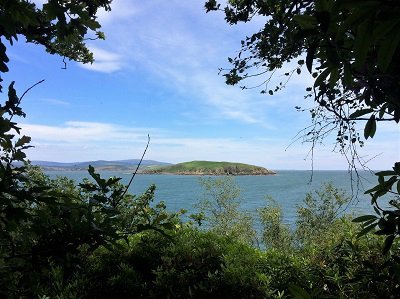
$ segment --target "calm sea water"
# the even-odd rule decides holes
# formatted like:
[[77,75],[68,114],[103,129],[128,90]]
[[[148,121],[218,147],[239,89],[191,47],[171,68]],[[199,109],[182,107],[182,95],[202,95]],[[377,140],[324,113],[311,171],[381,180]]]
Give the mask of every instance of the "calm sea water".
[[[265,198],[269,196],[275,199],[282,207],[284,215],[284,223],[293,224],[295,220],[297,207],[301,205],[307,193],[322,189],[323,184],[329,182],[344,190],[350,196],[354,198],[345,213],[363,214],[372,212],[369,196],[362,193],[376,184],[376,177],[368,172],[361,172],[362,177],[358,185],[355,177],[350,175],[347,171],[314,171],[312,180],[310,183],[311,171],[278,171],[278,175],[264,176],[235,176],[234,180],[241,189],[242,209],[254,213],[259,208],[265,206],[267,202]],[[193,205],[203,197],[203,190],[200,183],[200,176],[160,175],[144,175],[138,174],[135,178],[129,190],[132,194],[142,194],[150,184],[157,185],[156,194],[156,201],[163,200],[171,212],[186,208],[189,212],[195,212]],[[87,172],[79,171],[72,171],[58,172],[52,171],[46,173],[52,177],[59,175],[71,178],[79,182],[85,177],[89,176]],[[131,176],[120,172],[100,172],[103,178],[114,176],[121,177],[123,183],[127,184]]]

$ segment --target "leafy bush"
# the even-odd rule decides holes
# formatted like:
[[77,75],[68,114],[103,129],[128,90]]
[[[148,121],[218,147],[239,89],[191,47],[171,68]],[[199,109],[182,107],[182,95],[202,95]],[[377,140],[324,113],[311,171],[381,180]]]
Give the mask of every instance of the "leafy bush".
[[289,251],[292,247],[293,237],[292,233],[290,229],[287,225],[283,224],[282,219],[283,216],[282,209],[278,203],[272,198],[267,198],[268,204],[264,207],[258,210],[262,227],[262,234],[261,238],[263,245],[267,248],[272,248]]
[[249,213],[240,210],[240,205],[241,201],[240,196],[240,189],[235,183],[234,178],[227,176],[215,178],[210,177],[201,179],[200,182],[204,190],[203,198],[200,201],[196,206],[199,210],[200,214],[204,215],[204,219],[206,223],[207,228],[222,236],[228,236],[247,244],[256,244],[256,233],[253,227],[253,220]]

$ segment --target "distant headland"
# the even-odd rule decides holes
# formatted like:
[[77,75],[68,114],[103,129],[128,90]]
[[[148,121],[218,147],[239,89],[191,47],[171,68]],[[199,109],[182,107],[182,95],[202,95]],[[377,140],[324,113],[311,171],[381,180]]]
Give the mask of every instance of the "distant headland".
[[[136,169],[141,159],[129,159],[127,160],[117,160],[111,161],[101,160],[81,162],[76,162],[66,163],[46,161],[31,161],[31,164],[37,166],[41,167],[45,171],[87,171],[89,165],[93,166],[97,171],[120,171],[133,173]],[[151,160],[143,160],[140,167],[139,172],[143,169],[147,167],[154,167],[159,166],[172,165],[170,163],[162,162]]]
[[242,163],[226,162],[202,161],[190,161],[192,162],[187,162],[164,166],[150,166],[144,169],[143,169],[142,173],[147,174],[166,174],[189,175],[271,175],[276,174],[274,171],[266,169],[267,168]]

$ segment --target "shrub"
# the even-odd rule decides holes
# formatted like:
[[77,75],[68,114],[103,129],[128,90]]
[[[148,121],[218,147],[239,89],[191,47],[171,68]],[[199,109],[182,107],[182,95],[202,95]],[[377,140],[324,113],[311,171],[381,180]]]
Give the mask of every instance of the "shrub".
[[240,205],[241,201],[240,196],[240,189],[235,183],[233,177],[225,177],[212,178],[210,177],[200,180],[204,190],[203,198],[196,206],[205,217],[204,218],[207,228],[222,236],[228,236],[244,243],[254,245],[256,242],[256,233],[253,227],[253,220],[249,213],[240,210]]

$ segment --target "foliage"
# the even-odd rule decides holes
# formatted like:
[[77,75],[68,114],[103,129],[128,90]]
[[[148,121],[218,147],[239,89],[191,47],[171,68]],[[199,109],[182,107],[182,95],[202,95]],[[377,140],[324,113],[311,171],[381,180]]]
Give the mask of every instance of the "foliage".
[[[292,263],[284,262],[290,268],[285,270],[283,266],[277,268],[282,276],[290,274],[293,264],[296,260],[297,269],[294,275],[302,275],[302,281],[291,280],[292,285],[285,284],[278,287],[280,291],[289,292],[295,297],[301,293],[312,297],[335,298],[339,297],[350,298],[360,297],[379,298],[383,297],[395,298],[399,292],[400,271],[398,257],[398,248],[393,249],[393,255],[386,255],[382,254],[381,240],[378,236],[360,235],[358,226],[349,221],[350,217],[339,213],[349,200],[346,194],[327,183],[323,188],[313,193],[307,194],[302,205],[298,207],[297,214],[296,228],[293,232],[281,222],[275,221],[264,225],[263,234],[269,237],[264,239],[265,245],[269,249],[266,253],[273,252],[285,253],[279,259],[290,259]],[[276,203],[263,208],[268,214],[277,215],[282,219],[281,208]],[[279,262],[275,261],[272,265],[276,267]],[[278,243],[285,242],[285,246]],[[277,279],[275,283],[281,281]]]
[[[83,267],[67,285],[65,289],[72,293],[78,288],[84,297],[108,298],[112,296],[127,298],[133,294],[139,298],[288,298],[295,289],[316,298],[357,298],[361,297],[376,298],[396,298],[399,293],[399,278],[397,269],[393,267],[393,257],[382,255],[379,238],[368,236],[357,238],[357,226],[345,219],[341,222],[343,230],[334,230],[323,239],[313,239],[306,245],[314,249],[311,255],[307,250],[294,248],[290,250],[271,248],[261,251],[229,237],[219,236],[212,231],[199,230],[190,226],[183,226],[167,237],[149,231],[129,237],[129,243],[122,243],[111,251],[99,248],[89,256]],[[323,242],[323,246],[317,246]]]
[[89,171],[92,181],[87,180],[78,185],[66,178],[50,179],[37,168],[30,167],[26,162],[24,150],[29,148],[30,137],[20,135],[20,131],[12,118],[25,115],[18,106],[20,102],[12,83],[9,88],[9,98],[5,105],[0,107],[0,122],[1,126],[0,137],[1,160],[0,167],[0,270],[0,295],[14,297],[31,296],[38,291],[37,286],[43,284],[51,273],[62,273],[69,279],[77,270],[83,255],[88,255],[100,247],[112,248],[117,245],[119,240],[123,239],[127,240],[127,236],[148,229],[152,229],[165,234],[167,230],[172,229],[179,223],[178,215],[166,213],[165,204],[161,202],[152,208],[151,204],[154,198],[155,186],[151,186],[142,196],[135,197],[125,192],[127,187],[121,184],[119,178],[104,179],[89,165]]
[[188,162],[180,163],[173,165],[159,167],[147,169],[145,172],[148,173],[165,173],[188,174],[196,174],[219,175],[235,175],[258,174],[274,174],[274,172],[266,169],[262,167],[246,164],[240,163],[224,162],[204,161],[192,161]]
[[[262,94],[267,92],[271,95],[284,88],[286,83],[294,73],[300,74],[305,66],[315,80],[313,86],[306,89],[310,92],[305,98],[312,97],[318,105],[310,110],[313,123],[304,139],[315,142],[333,130],[337,130],[337,140],[343,153],[346,148],[353,149],[358,141],[362,146],[362,140],[354,127],[357,121],[366,121],[364,132],[365,139],[374,137],[378,121],[393,121],[398,123],[400,119],[399,84],[400,35],[398,30],[400,6],[398,1],[319,0],[307,1],[298,0],[294,1],[256,1],[250,0],[242,1],[230,0],[223,9],[216,0],[208,0],[205,5],[207,11],[223,10],[226,20],[231,25],[261,17],[265,22],[264,27],[241,42],[242,48],[236,58],[227,58],[233,67],[225,73],[226,83],[234,85],[249,77],[262,76]],[[297,66],[283,74],[288,78],[281,82],[274,88],[268,88],[268,84],[277,70],[287,68],[286,64],[297,59]]]
[[297,241],[304,244],[315,244],[321,246],[321,239],[326,239],[326,235],[334,236],[338,234],[334,230],[342,230],[343,226],[339,224],[340,220],[339,216],[343,216],[344,211],[351,198],[347,196],[344,192],[334,187],[332,184],[328,183],[323,186],[321,190],[317,190],[313,193],[307,193],[302,206],[298,207],[297,213],[296,228]]
[[[332,132],[336,132],[336,139],[340,152],[346,155],[350,166],[355,167],[355,163],[360,162],[364,167],[364,161],[357,154],[356,145],[364,146],[364,139],[373,138],[377,131],[377,123],[386,121],[398,124],[400,120],[400,37],[399,24],[400,2],[393,0],[380,1],[342,0],[283,1],[279,0],[262,1],[246,0],[242,1],[234,0],[227,1],[224,8],[215,0],[209,0],[204,4],[207,11],[220,10],[224,12],[226,21],[231,25],[250,21],[254,18],[265,20],[264,27],[241,42],[241,49],[236,58],[227,58],[233,68],[225,70],[226,83],[234,85],[256,75],[262,77],[262,93],[273,94],[283,89],[292,76],[296,73],[300,75],[305,67],[314,79],[314,84],[306,89],[308,93],[304,98],[313,98],[316,106],[309,109],[313,124],[304,129],[299,139],[312,143],[312,154],[315,145]],[[355,220],[364,223],[361,235],[380,227],[376,233],[386,235],[384,252],[388,252],[399,233],[399,188],[400,162],[396,162],[392,170],[377,173],[378,185],[367,191],[372,197],[372,203],[375,207],[376,215],[365,215]],[[390,203],[393,209],[384,209],[379,206],[377,199],[390,192],[394,196]],[[279,69],[287,79],[282,81],[274,88],[267,87]],[[361,122],[365,122],[364,129],[361,137],[356,125]],[[307,110],[297,106],[298,110]]]
[[252,220],[248,213],[240,211],[240,189],[235,183],[234,178],[230,177],[213,178],[209,177],[200,179],[204,191],[203,199],[196,205],[201,215],[204,215],[204,219],[211,230],[222,236],[229,236],[242,242],[249,244],[254,244],[256,236],[253,226]]
[[79,287],[85,291],[84,296],[102,298],[116,297],[121,298],[131,298],[133,293],[138,298],[220,298],[253,298],[262,297],[267,289],[265,283],[260,283],[260,278],[255,271],[260,268],[261,258],[260,252],[252,248],[225,237],[218,236],[213,233],[201,231],[188,227],[184,227],[175,232],[170,238],[163,237],[152,232],[148,232],[130,237],[130,242],[112,251],[106,251],[99,249],[92,255],[82,273],[86,278]]
[[[26,42],[43,45],[50,54],[58,54],[73,61],[80,61],[84,63],[93,62],[93,56],[87,48],[84,42],[88,39],[99,38],[104,39],[104,35],[100,30],[100,25],[96,20],[96,13],[100,9],[110,10],[110,6],[111,0],[106,0],[48,1],[43,4],[42,8],[37,7],[32,1],[24,0],[9,0],[5,1],[1,1],[0,8],[0,72],[4,73],[8,71],[7,63],[9,60],[6,53],[6,46],[5,39],[11,45],[18,40],[22,36]],[[86,36],[91,32],[95,33],[90,37]]]
[[[364,215],[352,220],[355,222],[363,222],[363,228],[359,235],[361,236],[373,230],[378,235],[382,235],[386,236],[383,251],[385,254],[390,250],[395,240],[400,234],[400,162],[396,162],[392,170],[377,172],[375,176],[378,176],[378,184],[364,193],[371,195],[371,202],[377,215]],[[382,208],[377,199],[384,197],[386,195],[390,195],[393,197],[389,200],[389,204],[392,209]],[[374,230],[378,227],[377,231]]]
[[287,225],[283,224],[283,216],[282,209],[278,203],[272,198],[267,198],[268,202],[266,206],[259,209],[258,212],[259,213],[262,227],[262,241],[264,245],[268,248],[272,248],[280,250],[290,250],[292,245],[293,237],[289,228]]

